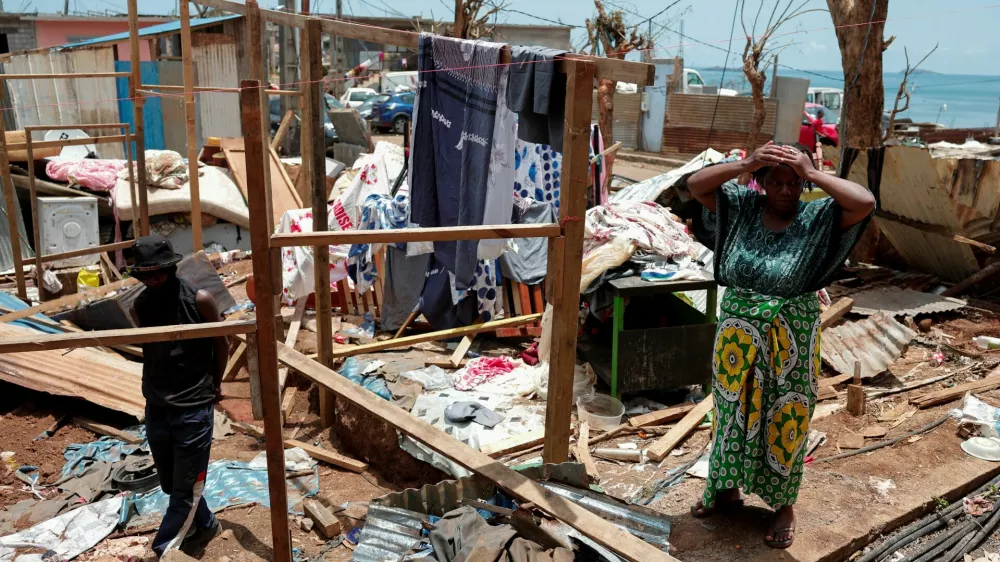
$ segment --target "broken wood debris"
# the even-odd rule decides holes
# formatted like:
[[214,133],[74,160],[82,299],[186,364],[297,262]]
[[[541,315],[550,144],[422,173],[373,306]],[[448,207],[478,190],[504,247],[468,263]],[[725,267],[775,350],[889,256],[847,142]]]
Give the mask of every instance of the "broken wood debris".
[[630,419],[628,423],[633,427],[640,427],[661,425],[665,423],[675,421],[680,419],[697,406],[693,403],[688,403],[657,411],[637,416]]
[[341,524],[331,511],[315,499],[308,499],[302,502],[303,512],[312,520],[322,536],[328,539],[334,538],[341,533]]
[[690,411],[664,436],[650,447],[647,452],[648,457],[654,461],[660,462],[699,425],[714,405],[713,396],[709,395]]
[[1000,369],[995,369],[985,378],[980,380],[959,385],[949,388],[924,394],[910,399],[910,403],[915,405],[922,409],[949,402],[960,399],[967,393],[983,392],[997,388],[1000,388]]

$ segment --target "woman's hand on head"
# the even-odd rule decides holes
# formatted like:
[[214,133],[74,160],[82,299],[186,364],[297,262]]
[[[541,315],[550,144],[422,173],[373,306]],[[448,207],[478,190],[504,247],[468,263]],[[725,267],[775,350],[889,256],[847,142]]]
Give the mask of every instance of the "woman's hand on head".
[[753,172],[765,167],[778,165],[783,162],[782,158],[784,157],[783,147],[775,145],[770,140],[768,143],[754,151],[747,160],[750,165],[750,171]]
[[798,175],[802,179],[806,181],[815,169],[812,160],[810,156],[795,148],[790,146],[782,146],[777,148],[780,150],[780,163],[790,166]]

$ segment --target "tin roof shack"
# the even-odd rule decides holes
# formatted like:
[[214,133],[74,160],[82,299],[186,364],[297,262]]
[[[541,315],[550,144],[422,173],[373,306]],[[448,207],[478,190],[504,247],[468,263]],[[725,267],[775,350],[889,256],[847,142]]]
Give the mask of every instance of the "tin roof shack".
[[[1000,240],[1000,161],[969,158],[934,158],[927,148],[891,146],[885,148],[875,222],[901,255],[912,267],[935,274],[945,281],[959,282],[980,271]],[[861,152],[851,167],[849,179],[868,186],[868,163],[871,153]]]

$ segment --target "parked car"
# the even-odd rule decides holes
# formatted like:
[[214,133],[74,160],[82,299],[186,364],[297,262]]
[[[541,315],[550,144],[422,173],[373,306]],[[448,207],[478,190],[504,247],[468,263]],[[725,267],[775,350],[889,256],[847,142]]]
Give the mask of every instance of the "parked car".
[[327,109],[345,109],[347,106],[341,102],[331,94],[327,93],[324,96],[327,105]]
[[370,119],[373,105],[380,96],[372,96],[362,104],[356,108],[362,118],[366,120]]
[[[799,142],[814,151],[817,142],[827,145],[837,146],[839,142],[839,136],[838,127],[840,116],[836,111],[814,103],[806,103],[803,114]],[[819,117],[821,111],[823,114],[821,121]]]
[[363,104],[368,99],[377,95],[379,93],[375,90],[370,88],[360,88],[354,87],[352,88],[348,88],[344,95],[340,99],[341,102],[347,106],[352,108],[356,108]]
[[[327,110],[337,108],[331,105],[326,99],[326,109],[323,113],[323,124],[326,148],[328,148],[338,141],[338,135],[329,117]],[[283,116],[281,112],[280,101],[279,97],[272,97],[269,101],[269,118],[271,133],[276,133],[279,128]]]
[[383,132],[391,131],[397,134],[404,134],[406,123],[411,120],[414,107],[415,93],[410,90],[393,94],[383,94],[376,99],[372,107],[371,116],[372,127]]

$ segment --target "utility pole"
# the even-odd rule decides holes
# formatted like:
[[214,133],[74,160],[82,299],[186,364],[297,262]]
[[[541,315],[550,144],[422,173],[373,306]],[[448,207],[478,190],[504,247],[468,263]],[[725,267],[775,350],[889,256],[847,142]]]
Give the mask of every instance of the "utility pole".
[[69,9],[70,0],[65,0],[64,3],[64,15],[68,15]]
[[453,33],[456,38],[464,38],[464,0],[455,0],[454,30]]
[[[681,59],[684,59],[684,40],[686,36],[684,30],[685,30],[684,19],[682,18],[680,22],[680,30],[679,34],[680,36],[678,57]],[[727,62],[728,65],[728,59]]]

